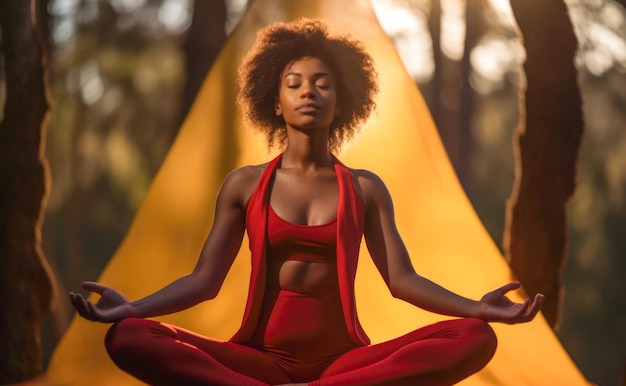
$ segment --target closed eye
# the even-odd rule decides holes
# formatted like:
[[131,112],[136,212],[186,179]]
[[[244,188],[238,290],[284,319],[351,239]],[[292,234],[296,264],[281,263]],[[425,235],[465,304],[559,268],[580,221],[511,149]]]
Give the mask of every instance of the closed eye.
[[333,83],[329,76],[325,75],[322,75],[316,80],[315,85],[319,88],[325,90],[332,88],[333,84]]

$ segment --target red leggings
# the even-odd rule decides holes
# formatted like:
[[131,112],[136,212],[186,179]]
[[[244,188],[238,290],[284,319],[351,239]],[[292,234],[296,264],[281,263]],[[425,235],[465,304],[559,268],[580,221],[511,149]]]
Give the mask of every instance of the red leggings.
[[[234,343],[218,341],[166,324],[144,319],[125,319],[112,326],[105,339],[107,350],[112,359],[120,368],[150,385],[260,385],[288,383],[293,381],[276,363],[273,357],[252,347]],[[493,356],[496,346],[496,335],[486,322],[478,319],[457,319],[429,325],[387,342],[356,348],[342,355],[323,370],[318,379],[310,381],[308,385],[451,385],[478,371],[486,365]]]

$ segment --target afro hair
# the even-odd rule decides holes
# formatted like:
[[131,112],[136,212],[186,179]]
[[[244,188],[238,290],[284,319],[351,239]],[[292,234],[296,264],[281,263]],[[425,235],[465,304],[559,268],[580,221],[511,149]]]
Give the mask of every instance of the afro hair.
[[336,152],[357,133],[375,107],[375,97],[378,91],[377,75],[373,60],[365,50],[362,43],[348,34],[335,33],[323,20],[301,18],[289,23],[280,22],[270,25],[258,32],[256,42],[244,58],[238,72],[239,90],[237,101],[242,113],[245,124],[265,134],[269,147],[277,146],[284,147],[287,139],[285,123],[282,117],[275,114],[275,104],[280,84],[280,75],[286,66],[294,61],[307,56],[315,57],[326,63],[334,73],[341,112],[331,124],[328,147],[332,152]]

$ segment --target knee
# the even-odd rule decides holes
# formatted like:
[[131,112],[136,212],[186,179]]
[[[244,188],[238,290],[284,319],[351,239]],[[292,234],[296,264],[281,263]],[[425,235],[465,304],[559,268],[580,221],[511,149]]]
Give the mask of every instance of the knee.
[[463,320],[466,333],[476,351],[476,355],[478,355],[487,362],[492,358],[495,353],[497,346],[497,338],[495,333],[491,326],[486,322],[480,319],[473,318],[469,318]]
[[110,357],[117,363],[125,358],[131,357],[135,355],[137,350],[141,348],[142,336],[144,336],[149,328],[150,321],[137,318],[129,318],[117,322],[109,329],[105,337],[105,348]]

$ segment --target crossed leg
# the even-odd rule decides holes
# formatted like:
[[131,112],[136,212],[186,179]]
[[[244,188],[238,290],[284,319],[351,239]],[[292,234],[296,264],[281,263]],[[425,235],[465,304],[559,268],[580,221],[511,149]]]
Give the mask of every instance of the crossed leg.
[[497,343],[496,337],[490,326],[482,320],[469,318],[445,321],[426,326],[395,339],[385,342],[355,349],[341,356],[326,369],[319,380],[309,383],[313,386],[352,385],[374,385],[378,384],[391,385],[451,385],[477,372],[485,366],[494,355]]
[[[107,350],[112,359],[120,368],[141,380],[152,385],[252,385],[283,384],[291,381],[284,371],[277,365],[271,356],[248,346],[214,340],[177,327],[149,320],[139,319],[125,319],[111,327],[105,341]],[[357,348],[341,356],[324,371],[319,379],[308,383],[313,386],[352,385],[451,385],[476,372],[486,365],[495,352],[496,342],[495,335],[487,323],[477,319],[459,319],[432,324],[395,339],[378,344]]]
[[191,386],[202,385],[226,385],[263,386],[290,382],[289,378],[270,356],[248,346],[211,339],[178,327],[150,320],[130,318],[122,320],[111,327],[105,338],[105,345],[110,357],[118,367],[139,379],[151,385],[187,385]]

